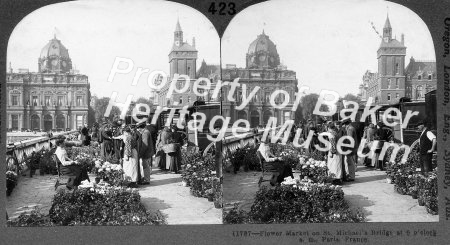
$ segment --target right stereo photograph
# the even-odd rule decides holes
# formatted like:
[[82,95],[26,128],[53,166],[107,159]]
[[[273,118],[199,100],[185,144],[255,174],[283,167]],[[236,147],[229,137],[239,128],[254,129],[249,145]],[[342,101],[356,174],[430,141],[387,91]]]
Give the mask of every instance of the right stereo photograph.
[[382,1],[301,1],[288,1],[280,0],[255,4],[243,10],[229,24],[221,40],[222,92],[221,108],[222,116],[230,121],[222,142],[223,191],[223,224],[340,223],[369,222],[438,222],[436,143],[436,91],[437,85],[435,53],[431,34],[423,20],[411,10],[401,5]]

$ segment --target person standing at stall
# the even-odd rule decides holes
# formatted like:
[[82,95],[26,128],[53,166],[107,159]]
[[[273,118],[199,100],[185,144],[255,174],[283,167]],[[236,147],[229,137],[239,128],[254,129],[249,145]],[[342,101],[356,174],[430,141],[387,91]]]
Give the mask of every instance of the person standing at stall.
[[421,133],[419,139],[419,150],[420,156],[421,172],[423,173],[427,173],[433,170],[432,167],[432,159],[433,153],[436,149],[436,136],[427,127],[427,122],[423,121],[419,123],[418,128]]
[[139,142],[139,162],[144,174],[143,178],[141,181],[141,185],[146,185],[150,184],[150,176],[152,169],[152,157],[154,153],[153,142],[150,131],[146,128],[146,122],[141,122],[138,126],[138,130],[141,136],[141,140]]

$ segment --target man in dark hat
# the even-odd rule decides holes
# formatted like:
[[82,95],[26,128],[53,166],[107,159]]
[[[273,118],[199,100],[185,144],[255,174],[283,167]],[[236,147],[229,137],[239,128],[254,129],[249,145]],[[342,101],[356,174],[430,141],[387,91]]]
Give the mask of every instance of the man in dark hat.
[[386,142],[392,142],[394,138],[394,135],[392,130],[390,127],[386,126],[382,120],[380,120],[377,124],[377,128],[376,132],[375,139],[378,140],[378,144],[376,148],[374,156],[377,164],[375,167],[376,168],[380,170],[384,170],[384,159],[379,159],[380,154],[385,143]]
[[150,177],[152,169],[152,157],[155,153],[155,148],[154,148],[152,136],[150,130],[146,127],[147,125],[146,120],[138,124],[138,130],[141,136],[140,139],[141,139],[139,143],[139,161],[141,165],[142,163],[143,175],[144,175],[141,184],[144,185],[150,184]]
[[419,151],[420,155],[421,171],[423,173],[427,173],[431,171],[432,171],[432,155],[436,148],[436,136],[426,127],[428,126],[426,121],[420,121],[417,127],[420,132],[421,130],[421,133],[419,139]]

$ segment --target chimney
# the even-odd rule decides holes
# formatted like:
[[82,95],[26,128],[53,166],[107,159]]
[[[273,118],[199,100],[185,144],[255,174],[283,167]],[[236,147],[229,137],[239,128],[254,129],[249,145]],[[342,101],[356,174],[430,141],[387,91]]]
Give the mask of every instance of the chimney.
[[196,42],[195,44],[195,37],[193,37],[192,40],[192,45],[195,49]]
[[404,35],[402,32],[401,37],[401,42],[403,46],[404,44]]

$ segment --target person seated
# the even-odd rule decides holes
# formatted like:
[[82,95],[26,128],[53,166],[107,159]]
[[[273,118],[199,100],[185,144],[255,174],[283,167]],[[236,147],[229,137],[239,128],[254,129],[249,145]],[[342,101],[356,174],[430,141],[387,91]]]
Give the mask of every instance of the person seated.
[[266,140],[261,141],[260,145],[258,149],[258,150],[261,154],[266,162],[275,162],[281,160],[281,158],[279,157],[275,157],[275,155],[271,152],[270,147],[267,143],[268,142],[267,138]]
[[285,176],[286,177],[290,177],[294,178],[292,170],[292,168],[289,164],[285,164],[285,162],[283,162],[281,157],[277,157],[271,152],[270,147],[267,143],[269,143],[268,142],[267,138],[266,140],[262,140],[262,141],[258,149],[265,161],[265,168],[263,169],[270,171],[277,171],[272,176],[270,183],[273,187],[277,182],[279,184],[284,181]]
[[56,140],[56,148],[55,154],[60,162],[61,164],[60,170],[61,174],[66,175],[70,177],[66,185],[67,189],[75,189],[79,186],[82,181],[86,180],[90,181],[88,175],[87,170],[83,168],[79,165],[76,165],[76,162],[69,158],[65,149],[65,143],[63,138]]

